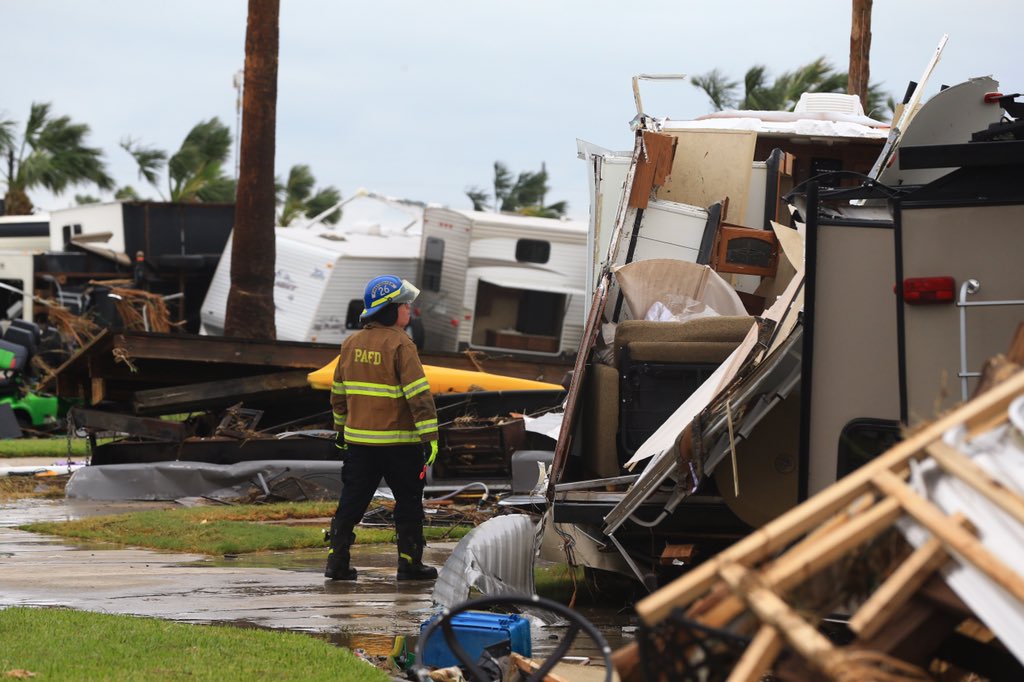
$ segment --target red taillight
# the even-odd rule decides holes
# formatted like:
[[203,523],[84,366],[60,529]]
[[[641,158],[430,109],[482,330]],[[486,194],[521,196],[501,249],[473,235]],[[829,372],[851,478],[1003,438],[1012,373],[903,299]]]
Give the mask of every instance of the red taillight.
[[992,92],[984,94],[983,101],[990,104],[999,102],[999,101],[1003,96],[1003,94],[999,92]]
[[903,298],[906,303],[912,305],[951,303],[955,301],[955,283],[953,277],[922,277],[918,278],[906,278],[903,283]]

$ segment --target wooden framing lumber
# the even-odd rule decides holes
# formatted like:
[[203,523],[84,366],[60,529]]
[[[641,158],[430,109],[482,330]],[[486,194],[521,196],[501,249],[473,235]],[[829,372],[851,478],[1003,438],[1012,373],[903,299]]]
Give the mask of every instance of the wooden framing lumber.
[[159,413],[177,409],[197,409],[226,401],[230,404],[263,393],[291,389],[304,389],[308,386],[307,371],[301,370],[274,373],[237,379],[197,383],[173,387],[138,391],[134,394],[134,409],[139,413]]
[[874,480],[875,485],[889,496],[898,500],[906,512],[943,542],[950,550],[969,562],[1002,587],[1019,601],[1024,602],[1024,579],[984,546],[975,536],[961,526],[957,524],[926,500],[917,495],[909,486],[889,472],[884,471],[877,474]]
[[1005,409],[1011,400],[1024,390],[1024,373],[1017,375],[927,426],[920,431],[819,494],[773,521],[657,592],[637,603],[637,611],[647,624],[652,625],[664,618],[675,606],[687,604],[711,586],[722,566],[732,562],[751,565],[769,556],[861,495],[876,476],[887,474],[903,485],[890,471],[922,453],[924,448],[940,438],[945,431],[972,416],[994,409]]
[[762,625],[736,665],[730,673],[727,682],[758,682],[762,677],[765,671],[781,652],[784,640],[776,628],[770,625]]
[[991,554],[966,530],[949,522],[947,517],[913,493],[891,470],[903,466],[909,459],[922,456],[926,447],[939,439],[949,429],[979,415],[1005,411],[1009,402],[1024,391],[1024,373],[1019,373],[932,423],[824,491],[776,519],[667,586],[637,603],[637,611],[646,624],[654,625],[668,615],[674,607],[687,605],[712,585],[723,568],[735,564],[750,566],[768,557],[853,501],[874,481],[886,492],[893,490],[899,492],[902,506],[917,518],[943,540],[957,551],[964,548],[998,574],[1000,584],[1014,585],[1014,594],[1024,595],[1024,583]]
[[181,442],[189,435],[183,422],[179,422],[120,414],[96,410],[85,409],[76,407],[71,410],[70,414],[73,424],[77,427],[103,431],[111,431],[129,433],[138,437],[161,441]]
[[[831,564],[846,553],[869,539],[894,522],[901,513],[900,504],[894,500],[883,500],[871,508],[834,527],[830,533],[805,540],[794,547],[763,571],[762,578],[765,584],[773,590],[784,591],[790,589]],[[714,627],[722,627],[742,612],[744,607],[740,599],[730,596],[711,609],[701,620]]]
[[744,600],[761,621],[783,635],[791,647],[818,669],[827,674],[838,663],[836,651],[830,642],[813,626],[806,621],[777,595],[762,584],[758,584],[755,574],[739,564],[729,563],[721,567],[721,577],[733,590],[741,595]]
[[[848,627],[862,640],[870,639],[911,599],[914,594],[949,558],[940,540],[932,537],[910,555],[872,594],[849,620]],[[962,515],[958,515],[959,519],[955,516],[953,520],[963,521]]]

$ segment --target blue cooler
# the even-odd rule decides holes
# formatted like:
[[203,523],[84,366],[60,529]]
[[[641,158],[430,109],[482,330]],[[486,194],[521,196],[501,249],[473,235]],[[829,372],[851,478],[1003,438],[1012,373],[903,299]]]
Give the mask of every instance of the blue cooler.
[[[469,655],[472,662],[476,662],[486,647],[507,640],[511,642],[511,650],[527,657],[532,656],[532,648],[529,621],[525,618],[518,615],[471,611],[456,614],[452,619],[452,627],[458,642]],[[419,647],[422,651],[422,661],[425,666],[446,667],[460,665],[459,661],[446,643],[443,630],[439,627],[431,634],[429,642],[420,642]],[[440,614],[421,624],[420,635],[421,639],[428,625],[441,618]]]

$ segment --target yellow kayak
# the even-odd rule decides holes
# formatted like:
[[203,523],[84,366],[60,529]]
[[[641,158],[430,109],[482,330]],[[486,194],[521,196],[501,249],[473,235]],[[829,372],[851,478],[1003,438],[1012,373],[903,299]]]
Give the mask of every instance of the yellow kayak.
[[[482,372],[457,369],[431,365],[424,365],[424,371],[432,393],[463,392],[478,390],[494,391],[503,390],[564,390],[561,385]],[[338,359],[337,356],[331,363],[307,375],[308,381],[313,388],[327,390],[331,388]]]

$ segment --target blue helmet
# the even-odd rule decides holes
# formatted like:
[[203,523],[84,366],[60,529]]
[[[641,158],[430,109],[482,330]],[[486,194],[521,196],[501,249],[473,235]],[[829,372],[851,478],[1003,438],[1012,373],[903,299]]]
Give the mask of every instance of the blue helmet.
[[367,283],[364,293],[364,309],[360,315],[360,320],[365,321],[386,307],[386,303],[411,303],[420,293],[418,289],[407,281],[392,275],[383,275],[374,278]]

